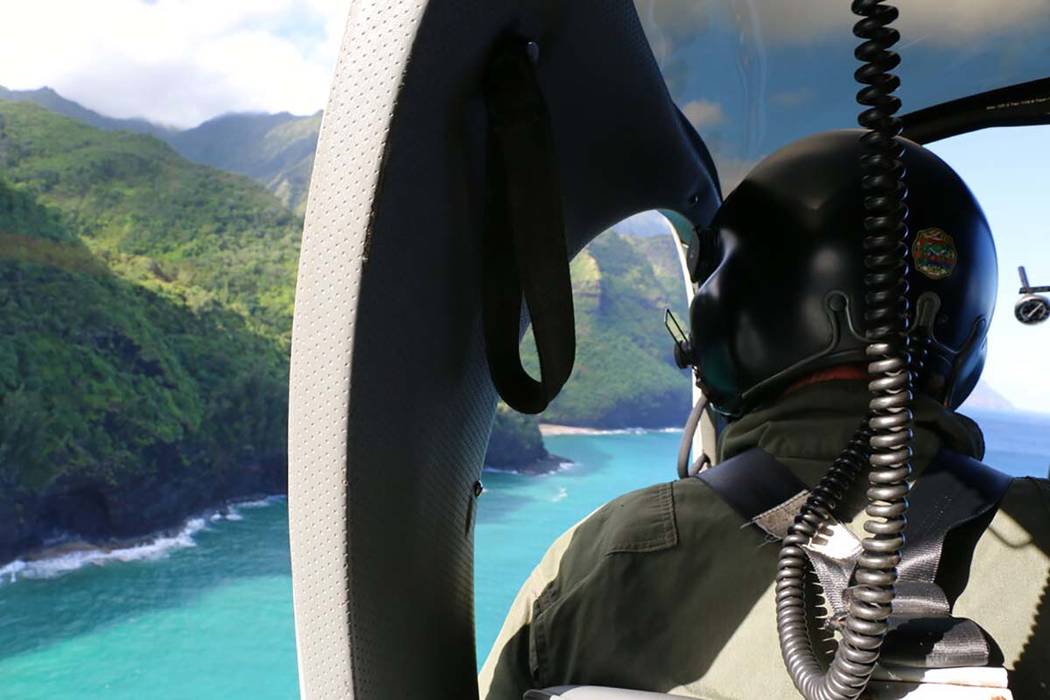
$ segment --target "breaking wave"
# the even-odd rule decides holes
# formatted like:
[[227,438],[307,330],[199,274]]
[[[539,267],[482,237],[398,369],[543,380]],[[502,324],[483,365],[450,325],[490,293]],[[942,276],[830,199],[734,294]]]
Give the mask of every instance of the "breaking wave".
[[222,509],[211,514],[209,519],[214,522],[217,521],[240,521],[244,519],[241,510],[255,509],[268,507],[276,503],[285,502],[288,497],[281,495],[277,495],[256,499],[239,501],[229,504]]
[[209,522],[243,520],[240,510],[266,507],[285,500],[284,495],[261,499],[234,503],[221,510],[189,518],[179,530],[167,530],[133,542],[110,545],[95,545],[82,542],[67,542],[44,549],[37,556],[14,560],[0,568],[0,585],[23,579],[45,579],[57,577],[90,565],[99,566],[114,562],[149,561],[167,557],[172,551],[197,546],[193,536],[207,528]]
[[271,495],[263,498],[236,502],[232,507],[243,509],[251,509],[267,507],[279,503],[287,502],[287,496],[283,495]]
[[604,430],[597,434],[604,435],[634,435],[678,433],[682,432],[682,427],[646,428],[642,428],[634,427],[632,428],[625,428]]
[[554,468],[540,472],[534,472],[527,470],[523,470],[485,465],[482,472],[528,476],[542,477],[566,471],[576,466],[575,462],[567,460],[562,460],[557,463]]

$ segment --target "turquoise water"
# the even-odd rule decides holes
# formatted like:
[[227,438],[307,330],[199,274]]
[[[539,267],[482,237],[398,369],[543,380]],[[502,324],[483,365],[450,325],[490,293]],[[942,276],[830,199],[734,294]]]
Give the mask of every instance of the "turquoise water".
[[266,507],[241,509],[241,520],[218,520],[192,535],[193,547],[173,544],[169,550],[129,554],[164,558],[89,565],[53,578],[20,580],[0,586],[0,697],[22,700],[80,698],[183,700],[190,698],[290,698],[298,696],[287,540],[287,509],[281,501]]
[[[228,519],[194,520],[182,533],[151,545],[113,553],[105,561],[84,562],[84,555],[72,555],[18,572],[12,584],[10,566],[0,589],[0,697],[20,699],[247,699],[294,698],[297,692],[285,502],[279,500],[236,508]],[[562,531],[608,500],[631,489],[673,478],[678,435],[673,433],[548,437],[548,449],[576,463],[562,472],[536,477],[488,472],[483,476],[486,490],[479,502],[476,581],[479,661],[485,657],[517,588],[549,545]],[[1050,417],[988,414],[980,417],[990,444],[987,461],[1010,473],[1045,475],[1050,464]]]

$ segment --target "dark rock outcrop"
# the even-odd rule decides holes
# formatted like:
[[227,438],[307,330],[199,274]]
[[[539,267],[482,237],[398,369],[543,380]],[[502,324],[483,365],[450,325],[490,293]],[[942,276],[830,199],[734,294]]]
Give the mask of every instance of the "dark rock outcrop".
[[195,513],[222,507],[228,502],[251,496],[287,493],[287,461],[283,454],[218,474],[203,467],[185,470],[180,474],[158,472],[118,483],[82,477],[59,479],[42,493],[35,494],[22,490],[0,488],[0,560],[0,565],[57,540],[74,539],[94,544],[103,544],[109,541],[133,539],[178,526]]

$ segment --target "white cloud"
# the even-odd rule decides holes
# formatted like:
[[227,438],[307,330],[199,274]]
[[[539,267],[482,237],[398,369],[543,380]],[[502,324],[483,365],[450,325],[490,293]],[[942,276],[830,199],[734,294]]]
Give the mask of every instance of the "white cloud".
[[813,88],[807,87],[793,90],[787,90],[774,93],[769,98],[771,102],[779,107],[790,108],[794,108],[802,106],[813,101],[816,96],[816,92]]
[[19,90],[49,85],[65,96],[103,113],[121,117],[141,116],[163,123],[189,127],[218,114],[233,111],[283,111],[311,113],[324,106],[350,0],[91,0],[4,0],[0,28],[0,85]]
[[701,99],[688,102],[682,107],[682,112],[692,125],[699,131],[722,123],[725,118],[725,113],[721,105],[715,102]]
[[[143,116],[158,121],[187,127],[222,112],[245,110],[312,112],[324,105],[350,0],[0,0],[0,85],[25,89],[49,85],[70,98],[112,116]],[[853,20],[846,3],[839,0],[763,0],[762,4],[712,0],[636,0],[658,56],[666,56],[674,43],[700,32],[711,23],[738,28],[742,37],[761,36],[767,43],[802,43],[837,32],[846,32]],[[1046,17],[1047,0],[900,0],[906,41],[953,42],[1029,26]]]

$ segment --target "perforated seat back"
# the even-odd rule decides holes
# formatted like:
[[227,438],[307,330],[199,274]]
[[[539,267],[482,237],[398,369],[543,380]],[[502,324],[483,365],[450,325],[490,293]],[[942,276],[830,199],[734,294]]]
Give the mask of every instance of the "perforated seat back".
[[398,700],[476,697],[473,603],[473,498],[496,402],[484,356],[480,323],[485,126],[479,79],[495,38],[510,30],[539,43],[539,77],[551,115],[565,200],[566,234],[571,255],[615,221],[642,210],[669,207],[702,222],[718,206],[716,189],[698,141],[671,102],[631,3],[621,0],[526,1],[517,0],[354,0],[320,137],[303,238],[292,347],[289,497],[294,597],[302,697]]
[[533,690],[525,694],[523,700],[672,700],[679,698],[684,700],[685,696],[665,694],[631,690],[590,686],[563,686],[544,690]]

